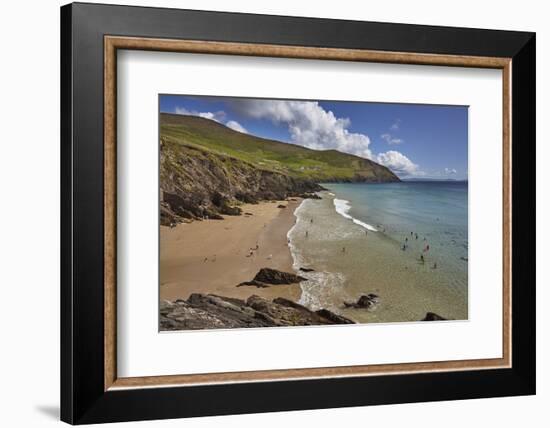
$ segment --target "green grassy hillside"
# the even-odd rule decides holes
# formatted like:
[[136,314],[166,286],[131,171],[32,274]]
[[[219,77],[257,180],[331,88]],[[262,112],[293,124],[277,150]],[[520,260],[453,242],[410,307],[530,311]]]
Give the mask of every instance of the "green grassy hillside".
[[243,161],[258,169],[284,174],[296,179],[303,179],[319,182],[342,181],[380,182],[399,181],[398,177],[387,168],[369,160],[356,156],[339,152],[335,150],[313,150],[300,146],[261,138],[235,131],[217,122],[199,117],[161,113],[160,118],[160,129],[162,141],[167,144],[197,149]]

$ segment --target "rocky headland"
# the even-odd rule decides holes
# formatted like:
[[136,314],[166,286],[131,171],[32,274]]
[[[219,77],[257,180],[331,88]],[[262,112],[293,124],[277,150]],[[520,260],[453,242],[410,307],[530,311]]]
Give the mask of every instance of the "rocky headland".
[[387,168],[370,160],[332,150],[318,151],[295,145],[261,138],[237,132],[211,120],[198,117],[162,113],[160,117],[161,125],[160,152],[160,217],[162,225],[171,226],[192,220],[213,219],[223,219],[222,215],[241,215],[240,205],[268,201],[284,200],[291,197],[317,198],[316,192],[324,189],[319,182],[378,182],[399,181],[398,177]]

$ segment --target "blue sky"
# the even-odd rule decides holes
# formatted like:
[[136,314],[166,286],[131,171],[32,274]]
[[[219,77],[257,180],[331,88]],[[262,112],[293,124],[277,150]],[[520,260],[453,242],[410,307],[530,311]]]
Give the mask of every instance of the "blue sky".
[[276,100],[262,99],[168,95],[160,95],[160,112],[197,115],[217,121],[241,132],[245,132],[258,136],[301,145],[314,149],[335,149],[371,159],[390,168],[402,178],[416,178],[467,179],[468,149],[468,109],[464,106],[450,106],[331,101]]

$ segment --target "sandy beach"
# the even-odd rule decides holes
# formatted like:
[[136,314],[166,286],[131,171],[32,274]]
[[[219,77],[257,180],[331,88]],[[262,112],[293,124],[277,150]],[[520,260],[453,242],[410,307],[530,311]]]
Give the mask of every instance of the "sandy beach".
[[[261,268],[267,267],[287,272],[294,272],[292,266],[293,260],[287,244],[287,233],[295,223],[294,211],[301,202],[300,198],[295,200],[264,202],[257,204],[248,204],[241,206],[243,214],[239,216],[224,216],[224,220],[206,220],[180,224],[173,228],[161,226],[160,235],[160,300],[187,299],[191,293],[211,293],[229,297],[246,298],[254,294],[267,298],[284,297],[296,301],[301,297],[301,289],[299,284],[285,285],[275,285],[268,288],[258,288],[251,286],[235,287],[241,282],[251,280]],[[284,204],[287,208],[277,208]]]

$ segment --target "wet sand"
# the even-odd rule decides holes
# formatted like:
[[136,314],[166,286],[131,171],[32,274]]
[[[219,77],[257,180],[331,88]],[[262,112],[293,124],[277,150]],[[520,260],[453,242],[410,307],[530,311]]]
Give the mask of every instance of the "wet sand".
[[[294,211],[302,201],[298,199],[293,201],[264,202],[257,204],[242,205],[243,215],[237,216],[224,216],[224,220],[206,220],[180,224],[173,228],[161,226],[160,235],[160,300],[187,299],[191,293],[209,293],[245,299],[253,294],[268,298],[283,297],[296,301],[300,299],[301,289],[299,284],[283,285],[274,285],[268,288],[258,288],[251,286],[235,287],[241,282],[251,280],[261,268],[267,267],[287,272],[294,272],[292,267],[293,261],[287,242],[287,233],[295,222]],[[277,208],[280,204],[287,205],[287,209]],[[250,256],[250,250],[256,248],[258,244],[258,249]]]

